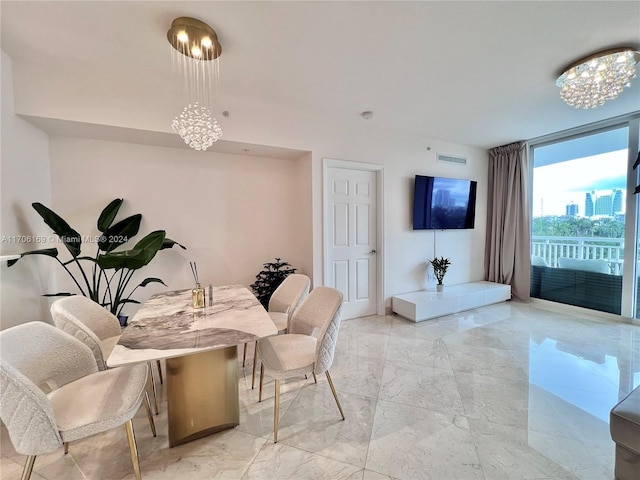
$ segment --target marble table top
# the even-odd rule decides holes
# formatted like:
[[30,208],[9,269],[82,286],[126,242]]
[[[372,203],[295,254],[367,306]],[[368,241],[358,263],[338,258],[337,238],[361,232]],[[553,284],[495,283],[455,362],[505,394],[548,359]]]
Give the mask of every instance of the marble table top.
[[240,284],[213,288],[213,304],[201,309],[193,309],[191,289],[159,293],[149,298],[129,323],[107,361],[109,367],[175,357],[252,342],[260,338],[277,334],[277,328],[266,311],[253,294],[245,287]]

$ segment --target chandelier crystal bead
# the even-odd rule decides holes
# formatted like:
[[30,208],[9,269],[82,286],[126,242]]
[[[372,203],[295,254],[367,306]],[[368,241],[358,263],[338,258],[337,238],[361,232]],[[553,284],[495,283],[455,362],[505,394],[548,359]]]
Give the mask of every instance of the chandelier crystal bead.
[[207,108],[196,103],[187,105],[181,114],[175,117],[172,123],[173,130],[178,133],[187,145],[196,150],[205,150],[214,144],[222,135],[222,130],[208,108]]
[[556,85],[561,88],[560,97],[568,104],[577,108],[594,108],[603,104],[608,100],[615,99],[623,90],[625,86],[629,86],[631,79],[636,76],[636,65],[638,61],[638,53],[629,48],[601,52],[582,60],[567,68],[557,80]]

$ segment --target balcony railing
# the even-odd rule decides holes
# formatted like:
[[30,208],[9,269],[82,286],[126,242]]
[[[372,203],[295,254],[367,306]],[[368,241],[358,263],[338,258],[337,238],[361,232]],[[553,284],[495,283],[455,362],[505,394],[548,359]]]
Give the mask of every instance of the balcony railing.
[[578,237],[538,236],[532,236],[531,254],[543,258],[549,266],[558,267],[558,258],[563,257],[575,259],[606,260],[610,265],[611,273],[617,275],[621,275],[624,256],[624,239],[620,238]]

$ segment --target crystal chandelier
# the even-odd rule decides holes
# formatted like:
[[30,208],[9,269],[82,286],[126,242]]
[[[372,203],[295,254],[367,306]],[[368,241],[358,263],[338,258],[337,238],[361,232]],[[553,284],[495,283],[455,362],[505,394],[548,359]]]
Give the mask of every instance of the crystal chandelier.
[[624,87],[630,85],[630,81],[636,74],[636,64],[640,58],[638,53],[631,48],[619,48],[600,52],[578,61],[565,69],[561,76],[556,80],[556,85],[561,88],[560,95],[566,103],[577,108],[594,108],[605,103],[605,101],[616,98],[622,91]]
[[212,97],[215,93],[219,74],[219,66],[218,59],[221,53],[221,47],[215,31],[205,23],[189,17],[180,17],[173,21],[170,30],[166,33],[171,47],[172,68],[181,82],[182,95],[187,105],[180,114],[175,117],[172,123],[173,130],[178,133],[187,145],[196,150],[205,150],[214,144],[222,135],[222,131],[211,111]]

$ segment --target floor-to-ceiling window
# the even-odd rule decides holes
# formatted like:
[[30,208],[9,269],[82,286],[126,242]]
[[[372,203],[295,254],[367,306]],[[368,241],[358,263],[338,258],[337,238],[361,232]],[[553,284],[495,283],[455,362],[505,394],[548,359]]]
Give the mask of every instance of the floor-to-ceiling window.
[[[579,132],[530,142],[533,161],[532,188],[532,253],[531,297],[538,298],[626,316],[635,316],[637,241],[637,200],[634,191],[637,175],[632,168],[638,141],[636,116],[618,122],[599,126]],[[625,258],[632,268],[625,268]]]
[[631,191],[628,200],[628,204],[632,205],[635,209],[635,228],[630,224],[626,234],[626,242],[630,245],[632,245],[635,262],[631,262],[626,266],[625,275],[626,284],[630,284],[627,289],[631,293],[623,298],[623,304],[622,308],[623,312],[630,310],[634,313],[633,318],[640,319],[640,262],[638,261],[640,258],[640,118],[636,118],[629,122],[629,139],[630,159],[631,167],[628,171],[628,184],[631,186],[635,185],[634,191]]

